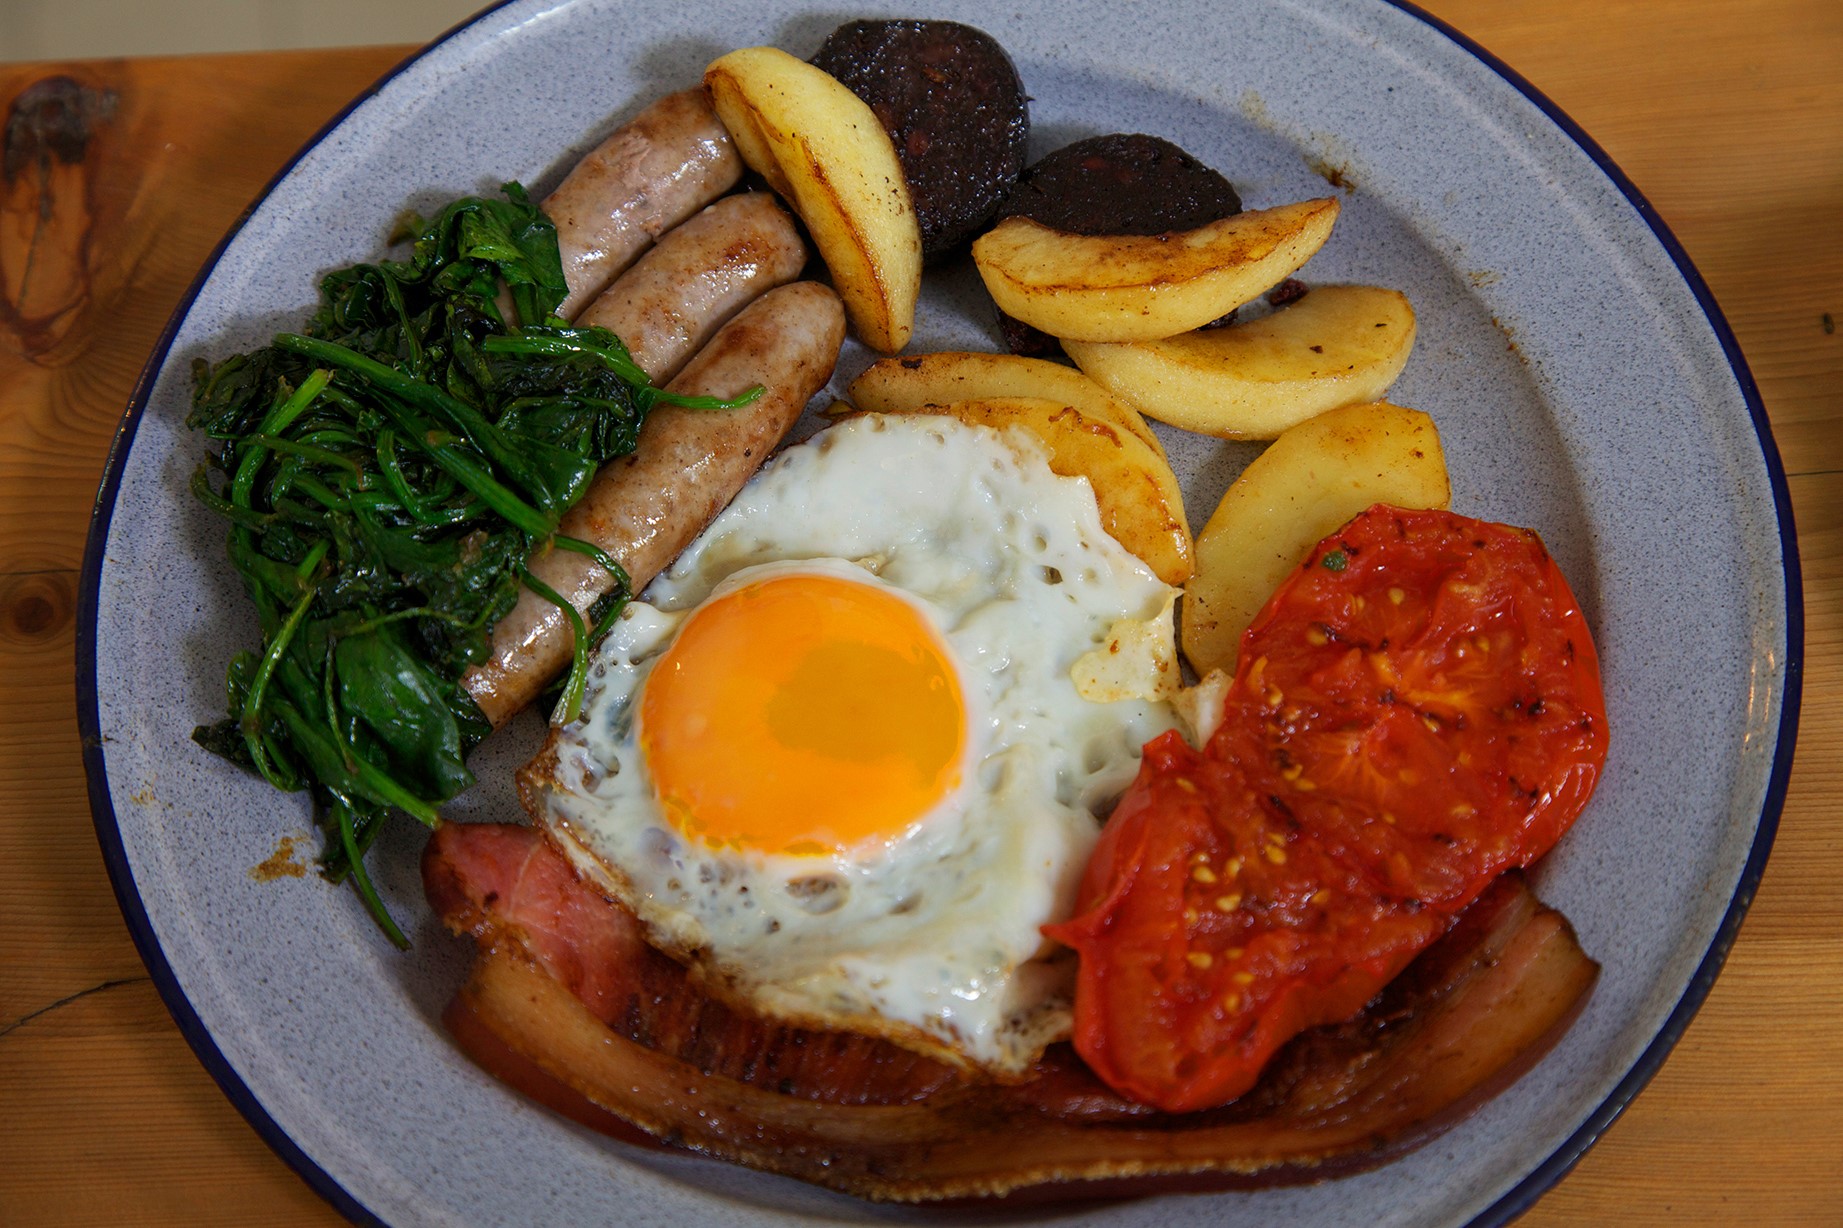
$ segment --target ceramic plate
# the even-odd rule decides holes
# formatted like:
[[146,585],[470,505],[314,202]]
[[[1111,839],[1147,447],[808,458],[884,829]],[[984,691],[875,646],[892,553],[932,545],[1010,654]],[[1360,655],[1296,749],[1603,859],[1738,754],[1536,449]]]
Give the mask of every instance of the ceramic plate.
[[[1603,786],[1572,833],[1535,875],[1539,893],[1571,918],[1605,974],[1583,1017],[1535,1071],[1435,1144],[1378,1172],[1313,1187],[1228,1196],[1173,1197],[1041,1213],[1041,1219],[1113,1225],[1441,1225],[1507,1221],[1559,1176],[1654,1071],[1706,992],[1762,869],[1790,761],[1801,645],[1799,585],[1783,479],[1756,391],[1705,286],[1643,200],[1585,135],[1504,66],[1416,11],[1375,0],[1067,0],[1053,10],[940,0],[931,12],[980,24],[1009,48],[1033,97],[1033,155],[1098,131],[1148,131],[1174,140],[1229,175],[1252,207],[1337,192],[1345,208],[1334,239],[1306,270],[1312,281],[1364,281],[1405,290],[1419,314],[1419,345],[1392,398],[1432,413],[1445,439],[1456,510],[1540,529],[1586,606],[1603,659],[1614,741]],[[253,347],[309,310],[319,271],[374,256],[398,211],[518,179],[543,192],[604,132],[729,48],[768,42],[808,55],[842,15],[786,3],[517,0],[448,35],[361,98],[302,153],[225,242],[163,337],[125,418],[101,492],[86,566],[79,678],[96,823],[127,919],[177,1021],[225,1091],[278,1151],[354,1220],[403,1224],[916,1222],[930,1220],[699,1159],[634,1152],[567,1123],[483,1077],[444,1037],[437,1015],[463,974],[466,951],[440,932],[420,900],[415,826],[406,821],[373,855],[374,874],[416,948],[401,956],[382,939],[350,892],[306,878],[252,876],[285,839],[318,848],[306,806],[203,754],[187,735],[221,712],[226,656],[256,636],[222,552],[224,529],[186,493],[204,444],[183,428],[192,360]],[[912,350],[996,345],[964,265],[932,279]],[[1198,526],[1253,448],[1168,436]],[[456,808],[464,817],[517,814],[506,779],[539,732],[532,720],[482,748],[482,785]],[[851,345],[835,388],[869,361]]]

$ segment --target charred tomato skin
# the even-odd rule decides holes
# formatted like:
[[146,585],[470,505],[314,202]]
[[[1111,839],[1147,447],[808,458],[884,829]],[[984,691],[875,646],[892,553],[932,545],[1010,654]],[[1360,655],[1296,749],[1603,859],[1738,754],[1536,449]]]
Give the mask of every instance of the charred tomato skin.
[[1595,650],[1578,603],[1535,533],[1434,511],[1405,511],[1376,506],[1318,545],[1246,631],[1223,725],[1201,752],[1170,733],[1147,746],[1140,773],[1105,828],[1079,891],[1077,916],[1044,931],[1079,952],[1075,1045],[1083,1058],[1116,1090],[1169,1112],[1189,1112],[1227,1103],[1254,1085],[1270,1056],[1299,1030],[1351,1017],[1502,873],[1542,856],[1581,812],[1604,765],[1608,732]]
[[1029,130],[1028,98],[1013,64],[1001,45],[979,29],[956,22],[928,20],[858,20],[841,25],[827,38],[811,62],[840,81],[869,105],[892,139],[910,191],[921,232],[924,259],[933,262],[957,250],[989,222],[1024,168]]

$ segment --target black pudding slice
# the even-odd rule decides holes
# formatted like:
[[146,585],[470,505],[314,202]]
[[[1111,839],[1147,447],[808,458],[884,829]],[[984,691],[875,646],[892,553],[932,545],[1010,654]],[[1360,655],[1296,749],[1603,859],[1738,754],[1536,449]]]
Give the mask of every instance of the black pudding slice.
[[933,261],[959,248],[990,220],[1023,170],[1029,127],[1028,100],[1011,59],[995,40],[976,28],[955,22],[923,20],[862,20],[839,26],[811,60],[866,102],[892,137],[917,213],[925,260]]
[[[1085,139],[1050,153],[1026,169],[996,215],[999,220],[1018,215],[1059,230],[1082,235],[1150,235],[1194,229],[1241,211],[1240,199],[1230,181],[1171,142],[1151,135],[1114,133]],[[1060,344],[1046,334],[1000,312],[1000,325],[1007,347],[1014,353],[1038,356],[1058,355]]]

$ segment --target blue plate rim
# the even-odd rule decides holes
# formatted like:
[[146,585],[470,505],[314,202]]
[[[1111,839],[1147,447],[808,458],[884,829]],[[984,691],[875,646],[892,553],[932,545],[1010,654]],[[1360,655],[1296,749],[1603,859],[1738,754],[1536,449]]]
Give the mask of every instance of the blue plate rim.
[[[1778,733],[1758,828],[1725,915],[1682,996],[1633,1066],[1580,1127],[1522,1180],[1470,1221],[1470,1228],[1499,1228],[1522,1215],[1574,1166],[1660,1069],[1710,992],[1754,898],[1773,845],[1789,782],[1800,714],[1804,652],[1803,584],[1788,482],[1762,398],[1736,338],[1707,283],[1657,210],[1605,150],[1570,116],[1507,63],[1448,23],[1408,0],[1380,0],[1434,30],[1496,74],[1533,104],[1597,166],[1653,232],[1701,309],[1723,352],[1749,412],[1767,472],[1779,531],[1785,592],[1785,672]],[[89,526],[79,585],[75,676],[79,731],[93,824],[116,899],[138,953],[177,1027],[214,1081],[272,1151],[353,1224],[385,1226],[384,1222],[300,1147],[231,1066],[182,988],[159,942],[135,884],[110,794],[100,715],[96,657],[101,575],[105,549],[128,451],[179,328],[225,252],[254,213],[301,160],[387,84],[462,31],[515,0],[496,0],[387,70],[314,133],[247,205],[206,259],[159,335],[133,390],[109,450]]]

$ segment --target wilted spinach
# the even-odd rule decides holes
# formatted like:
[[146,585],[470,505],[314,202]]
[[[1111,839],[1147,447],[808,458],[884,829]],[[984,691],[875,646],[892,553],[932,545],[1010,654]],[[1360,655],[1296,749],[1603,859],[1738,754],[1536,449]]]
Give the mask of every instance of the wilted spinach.
[[[408,945],[369,881],[362,858],[393,809],[433,824],[440,805],[473,782],[465,756],[491,730],[459,679],[487,656],[491,629],[526,583],[564,608],[577,632],[576,660],[563,695],[571,716],[580,700],[588,645],[628,598],[627,579],[613,559],[587,543],[556,536],[557,523],[606,459],[632,451],[644,415],[660,401],[708,408],[734,403],[670,395],[652,387],[615,335],[598,328],[574,329],[553,314],[566,294],[554,227],[517,184],[506,184],[503,200],[463,197],[427,220],[407,218],[398,237],[416,236],[410,259],[355,265],[324,277],[318,309],[302,333],[279,333],[268,347],[213,363],[198,361],[189,424],[218,441],[191,484],[198,498],[231,521],[228,551],[261,620],[262,647],[234,655],[228,670],[228,717],[194,731],[198,743],[259,773],[281,790],[311,790],[326,840],[321,862],[328,878],[350,881],[393,942]],[[547,543],[588,553],[617,576],[617,591],[594,628],[525,571],[525,559]]]

